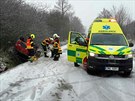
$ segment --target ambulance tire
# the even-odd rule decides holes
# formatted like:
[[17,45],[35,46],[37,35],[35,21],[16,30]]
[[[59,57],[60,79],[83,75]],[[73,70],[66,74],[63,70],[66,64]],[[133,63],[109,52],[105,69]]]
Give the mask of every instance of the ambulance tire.
[[96,70],[87,68],[87,70],[86,70],[89,75],[95,75],[96,74]]
[[121,75],[124,77],[129,77],[131,73],[131,71],[123,71],[125,72]]
[[86,70],[88,74],[91,74],[91,71],[87,68]]

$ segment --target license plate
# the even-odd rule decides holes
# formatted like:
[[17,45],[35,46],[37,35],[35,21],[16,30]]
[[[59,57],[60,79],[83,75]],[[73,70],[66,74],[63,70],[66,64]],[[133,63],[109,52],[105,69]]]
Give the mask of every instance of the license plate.
[[112,71],[118,71],[119,69],[119,67],[105,67],[105,70]]

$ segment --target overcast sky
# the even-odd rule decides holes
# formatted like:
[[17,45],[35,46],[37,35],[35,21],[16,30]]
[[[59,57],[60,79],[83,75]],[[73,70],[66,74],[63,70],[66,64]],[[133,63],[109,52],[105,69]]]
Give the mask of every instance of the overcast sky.
[[[125,7],[127,11],[130,15],[133,21],[134,19],[135,21],[135,0],[68,0],[69,2],[72,6],[76,16],[80,18],[83,24],[86,28],[87,31],[88,29],[88,28],[91,23],[98,15],[103,9],[104,8],[108,9],[108,10],[112,9],[112,7],[113,5],[117,7],[117,9],[120,5],[124,5],[124,7]],[[42,5],[43,6],[47,4],[50,8],[53,8],[55,4],[58,0],[23,0],[27,2],[26,3],[32,4],[33,6],[33,4],[39,7]]]

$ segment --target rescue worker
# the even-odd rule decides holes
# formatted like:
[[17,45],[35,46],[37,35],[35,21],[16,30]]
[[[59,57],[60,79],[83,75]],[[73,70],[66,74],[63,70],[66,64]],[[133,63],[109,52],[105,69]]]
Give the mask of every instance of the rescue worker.
[[60,55],[62,52],[60,45],[60,40],[59,39],[60,37],[56,34],[53,35],[54,41],[53,49],[54,59],[52,60],[58,60],[60,56]]
[[53,35],[54,42],[57,42],[60,48],[60,39],[59,41],[60,35],[59,37],[56,33],[54,34]]
[[55,42],[59,43],[58,44],[58,46],[59,52],[58,50],[59,54],[62,54],[62,50],[60,46],[60,41],[59,38],[61,37],[56,34],[53,35],[54,41]]
[[34,56],[35,52],[34,51],[34,44],[33,40],[35,37],[34,33],[33,35],[32,33],[27,40],[26,43],[27,49],[29,52],[29,56],[31,56],[29,57]]
[[42,42],[41,44],[44,51],[44,55],[45,57],[49,57],[47,54],[47,50],[49,47],[50,39],[49,38],[45,38]]
[[51,58],[53,58],[54,54],[53,50],[54,52],[53,47],[54,42],[53,38],[49,38],[50,42],[49,40],[49,48],[51,52]]
[[60,55],[58,52],[59,51],[58,44],[57,42],[54,42],[53,47],[53,51],[54,59],[52,60],[57,61],[59,59]]

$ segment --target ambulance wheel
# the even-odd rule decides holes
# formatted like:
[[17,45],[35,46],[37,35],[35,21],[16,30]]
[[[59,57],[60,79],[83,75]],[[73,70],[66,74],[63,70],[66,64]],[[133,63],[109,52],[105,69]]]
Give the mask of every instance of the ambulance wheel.
[[92,74],[90,75],[95,75],[97,71],[94,69],[89,69],[88,66],[86,70],[89,75]]
[[90,70],[87,68],[86,70],[88,74],[91,74],[91,70]]
[[129,77],[131,73],[131,71],[123,71],[125,72],[121,75],[124,77]]

